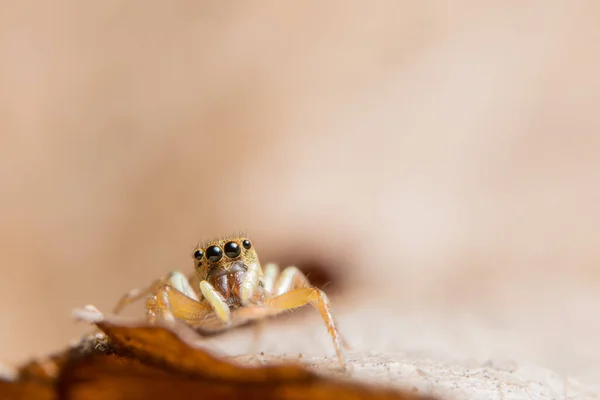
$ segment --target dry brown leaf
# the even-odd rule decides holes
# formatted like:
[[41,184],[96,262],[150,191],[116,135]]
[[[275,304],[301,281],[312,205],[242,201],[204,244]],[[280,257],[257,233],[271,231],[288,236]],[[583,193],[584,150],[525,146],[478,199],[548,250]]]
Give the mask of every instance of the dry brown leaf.
[[152,325],[115,318],[104,319],[100,313],[88,310],[78,316],[96,324],[103,334],[92,334],[78,346],[46,360],[31,362],[21,368],[16,379],[12,381],[0,381],[0,399],[62,400],[153,399],[159,400],[183,398],[230,399],[361,399],[374,400],[378,399],[415,400],[425,398],[416,394],[380,387],[349,382],[317,375],[296,364],[253,367],[240,365],[218,358],[197,345],[198,335],[186,325],[177,323],[171,326]]
[[194,332],[184,324],[178,324],[170,328],[165,326],[153,325],[141,325],[121,323],[107,319],[95,324],[107,335],[116,352],[121,355],[127,355],[133,358],[156,365],[160,365],[164,369],[203,378],[226,380],[233,382],[245,383],[291,381],[301,381],[310,378],[312,374],[299,366],[293,364],[276,366],[252,367],[243,367],[221,359],[194,345]]
[[[71,400],[90,399],[161,399],[184,398],[259,399],[265,400],[276,399],[401,399],[416,399],[420,397],[388,389],[384,389],[327,379],[313,375],[301,380],[294,378],[290,380],[246,382],[238,380],[200,378],[196,376],[170,371],[143,363],[137,359],[98,355],[78,361],[68,369],[57,386],[62,398]],[[239,366],[238,372],[241,378],[247,369]]]
[[15,373],[16,376],[11,377],[5,376],[4,379],[0,379],[0,399],[17,399],[54,400],[56,397],[54,386],[60,370],[71,356],[70,356],[72,349],[43,359],[31,361],[21,366]]
[[45,383],[22,381],[13,382],[9,381],[0,380],[0,399],[14,399],[19,400],[23,399],[42,400],[54,400],[57,398],[53,387]]

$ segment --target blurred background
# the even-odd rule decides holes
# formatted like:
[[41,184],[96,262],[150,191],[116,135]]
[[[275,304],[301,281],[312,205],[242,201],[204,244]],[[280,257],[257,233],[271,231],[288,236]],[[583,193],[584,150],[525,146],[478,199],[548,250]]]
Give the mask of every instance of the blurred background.
[[[330,286],[341,329],[356,350],[423,354],[465,362],[498,358],[534,363],[589,381],[600,380],[600,248],[597,243],[600,220],[600,74],[600,5],[595,1],[469,2],[351,2],[253,3],[120,1],[83,2],[63,1],[4,3],[0,8],[0,359],[17,362],[64,347],[88,328],[71,320],[71,310],[89,303],[109,312],[121,294],[173,270],[192,271],[192,250],[198,241],[243,231],[254,241],[262,260],[313,268]],[[330,356],[334,351],[316,313],[306,311],[273,326],[291,337],[283,343],[263,340],[264,351],[299,351]],[[308,318],[315,328],[294,329],[301,318]]]

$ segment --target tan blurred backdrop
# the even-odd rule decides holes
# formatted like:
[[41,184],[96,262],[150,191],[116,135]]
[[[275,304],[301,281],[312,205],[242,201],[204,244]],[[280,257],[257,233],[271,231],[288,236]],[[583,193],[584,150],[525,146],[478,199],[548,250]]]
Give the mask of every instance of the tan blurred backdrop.
[[[332,275],[346,283],[335,303],[342,328],[357,349],[384,351],[424,351],[460,359],[496,357],[530,361],[590,380],[600,379],[600,279],[598,238],[600,189],[600,74],[600,7],[596,1],[468,2],[350,2],[254,3],[119,1],[91,2],[72,1],[5,3],[0,8],[0,243],[2,277],[0,281],[0,359],[16,361],[60,348],[86,329],[70,320],[71,309],[90,303],[107,312],[124,291],[146,283],[172,269],[192,270],[191,251],[198,240],[246,230],[258,247],[262,260],[319,261],[332,268]],[[317,329],[305,348],[322,341],[321,355],[332,352],[325,333]]]

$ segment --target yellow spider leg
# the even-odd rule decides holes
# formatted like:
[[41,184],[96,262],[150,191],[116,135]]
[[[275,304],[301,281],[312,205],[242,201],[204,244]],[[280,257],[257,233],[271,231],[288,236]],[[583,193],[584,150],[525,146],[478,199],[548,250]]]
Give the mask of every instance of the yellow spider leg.
[[259,277],[259,265],[253,262],[249,267],[240,286],[240,299],[243,306],[249,305],[258,283]]
[[168,285],[176,289],[192,299],[198,301],[198,297],[189,282],[189,278],[180,272],[175,271],[162,278],[155,281],[148,287],[141,289],[134,289],[123,295],[113,310],[114,315],[120,313],[124,307],[156,292],[164,285]]
[[276,264],[270,263],[265,266],[264,271],[264,288],[267,293],[272,293],[275,285],[276,279],[279,273],[279,268]]
[[279,276],[275,285],[273,289],[273,294],[277,296],[287,292],[293,289],[302,287],[306,286],[310,286],[306,277],[296,266],[291,266],[284,269]]
[[292,290],[288,292],[272,298],[265,299],[264,305],[273,308],[290,309],[299,307],[309,303],[318,309],[327,327],[328,332],[332,338],[339,362],[342,367],[345,365],[340,343],[340,337],[331,310],[329,300],[323,291],[319,289],[311,287],[305,287]]
[[266,323],[264,319],[259,319],[254,322],[253,331],[253,336],[252,343],[250,349],[248,353],[250,354],[254,354],[258,353],[258,350],[260,346],[260,340],[263,334],[264,328]]
[[163,285],[148,299],[146,304],[148,320],[154,323],[159,315],[163,320],[171,321],[176,318],[192,322],[196,322],[202,319],[213,311],[211,305],[205,302],[199,302],[187,296],[179,290],[168,285]]
[[202,281],[199,285],[201,293],[212,308],[217,316],[225,323],[229,323],[231,320],[231,316],[229,307],[226,303],[221,294],[215,290],[213,286],[207,281]]

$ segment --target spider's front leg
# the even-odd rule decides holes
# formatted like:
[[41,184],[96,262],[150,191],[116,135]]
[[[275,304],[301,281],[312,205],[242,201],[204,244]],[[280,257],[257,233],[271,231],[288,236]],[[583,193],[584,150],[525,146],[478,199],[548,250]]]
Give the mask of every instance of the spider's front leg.
[[183,320],[193,326],[198,324],[204,322],[204,318],[210,314],[214,313],[221,322],[227,325],[231,322],[231,316],[229,308],[221,294],[217,292],[213,286],[207,281],[203,281],[198,284],[203,297],[202,301],[190,298],[177,288],[167,285],[160,287],[147,301],[146,305],[149,321],[154,322],[159,315],[163,320],[174,320],[175,318]]
[[[214,311],[210,302],[200,300],[197,293],[193,289],[190,283],[193,278],[188,278],[180,272],[175,271],[162,278],[155,281],[149,287],[142,289],[136,289],[132,290],[123,296],[114,309],[115,314],[119,313],[125,306],[145,297],[147,298],[146,304],[147,318],[149,322],[155,323],[158,318],[168,321],[172,321],[176,318],[182,319],[192,323],[200,321],[208,314]],[[200,288],[202,292],[202,284]]]
[[114,315],[120,313],[126,306],[150,295],[155,295],[163,286],[167,285],[178,290],[180,292],[186,296],[194,300],[199,301],[198,296],[190,284],[190,280],[194,277],[189,278],[180,272],[175,271],[155,281],[148,287],[141,289],[134,289],[123,295],[113,310]]
[[[318,309],[326,325],[333,342],[340,365],[345,366],[341,345],[341,340],[339,332],[332,314],[329,299],[322,290],[309,286],[307,278],[300,270],[295,267],[288,267],[282,271],[272,288],[271,294],[266,297],[263,302],[264,306],[282,309],[291,309],[303,306],[309,303],[313,306]],[[266,286],[271,284],[268,279],[274,280],[276,273],[276,267],[267,265],[265,271]]]

